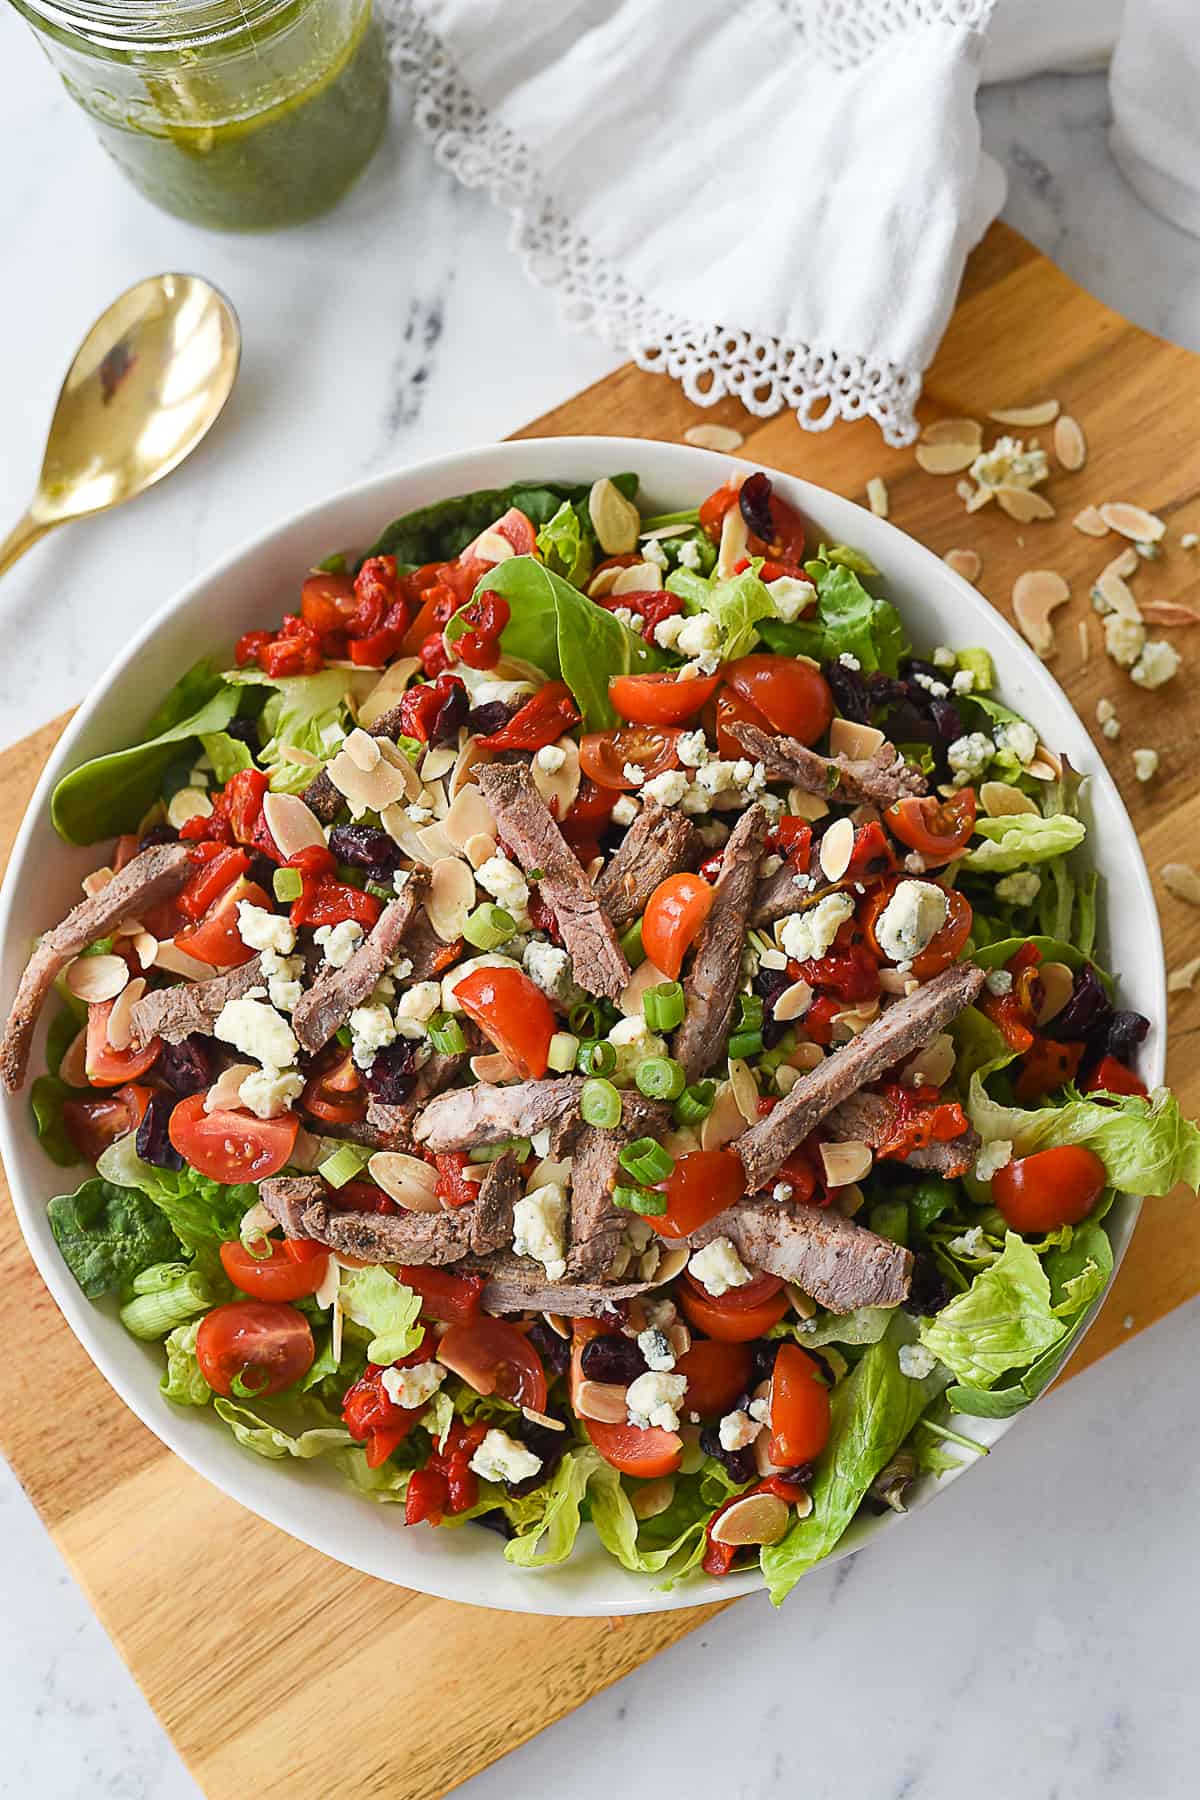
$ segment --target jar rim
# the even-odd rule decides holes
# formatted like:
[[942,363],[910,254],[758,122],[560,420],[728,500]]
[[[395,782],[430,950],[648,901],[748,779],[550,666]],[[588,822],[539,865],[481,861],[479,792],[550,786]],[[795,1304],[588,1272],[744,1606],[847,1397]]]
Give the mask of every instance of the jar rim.
[[232,37],[252,35],[256,28],[273,23],[280,15],[303,6],[306,0],[171,0],[164,6],[160,0],[20,0],[21,9],[36,19],[78,35],[101,47],[126,50],[184,48],[215,44]]

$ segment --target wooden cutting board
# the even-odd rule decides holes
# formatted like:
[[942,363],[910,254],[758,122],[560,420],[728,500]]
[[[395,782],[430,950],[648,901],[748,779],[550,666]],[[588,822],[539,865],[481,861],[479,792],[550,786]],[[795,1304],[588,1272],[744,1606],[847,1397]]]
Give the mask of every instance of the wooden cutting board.
[[[108,1388],[67,1329],[26,1255],[9,1207],[0,1210],[0,1444],[142,1687],[210,1800],[302,1800],[434,1799],[708,1619],[715,1609],[610,1622],[488,1614],[410,1593],[346,1570],[236,1507],[163,1449]],[[1136,577],[1141,598],[1184,598],[1200,576],[1200,558],[1177,547],[1180,531],[1200,528],[1200,359],[1144,334],[1082,293],[1013,232],[996,225],[971,261],[959,306],[928,383],[923,417],[973,415],[1054,396],[1084,424],[1091,455],[1082,473],[1051,478],[1057,520],[1021,528],[992,509],[966,517],[953,480],[921,474],[910,451],[888,451],[867,422],[806,436],[787,415],[762,424],[731,402],[701,414],[669,382],[627,366],[519,434],[611,433],[677,440],[694,423],[727,423],[746,434],[742,454],[860,498],[871,475],[888,481],[894,522],[941,552],[965,544],[983,555],[982,589],[1004,609],[1016,574],[1032,566],[1059,568],[1075,590],[1053,668],[1090,725],[1101,694],[1116,700],[1124,734],[1102,747],[1130,807],[1151,867],[1188,854],[1200,822],[1196,741],[1200,718],[1187,670],[1163,693],[1144,695],[1103,657],[1087,587],[1121,542],[1088,540],[1071,529],[1070,518],[1085,503],[1132,498],[1167,517],[1169,553]],[[1200,1210],[1179,1197],[1150,1203],[1105,1309],[1072,1366],[1074,1373],[1200,1290]],[[65,721],[57,720],[0,757],[0,852],[6,854],[29,792]],[[1200,1071],[1190,1054],[1200,1022],[1200,999],[1177,999],[1170,1076],[1191,1112],[1200,1110]],[[1200,953],[1200,913],[1160,893],[1170,966]],[[1163,771],[1147,788],[1132,779],[1131,747],[1158,747]],[[1090,619],[1091,661],[1083,666],[1076,621]],[[55,1429],[30,1394],[55,1394]],[[380,1668],[387,1668],[386,1730],[380,1730]],[[1186,655],[1192,634],[1172,633]]]

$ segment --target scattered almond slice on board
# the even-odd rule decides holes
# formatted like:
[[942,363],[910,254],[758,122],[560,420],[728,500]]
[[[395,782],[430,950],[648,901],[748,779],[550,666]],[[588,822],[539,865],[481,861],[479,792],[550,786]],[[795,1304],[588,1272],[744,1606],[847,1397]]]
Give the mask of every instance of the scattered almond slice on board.
[[1070,598],[1070,589],[1063,577],[1053,570],[1034,570],[1025,572],[1017,578],[1012,591],[1013,610],[1019,628],[1039,657],[1044,659],[1053,653],[1055,646],[1054,630],[1050,622],[1050,614]]
[[1173,896],[1191,905],[1200,906],[1200,875],[1190,865],[1172,862],[1162,866],[1160,873],[1164,885]]
[[1094,537],[1102,537],[1108,535],[1109,527],[1099,510],[1094,505],[1085,508],[1073,518],[1072,524],[1075,529],[1086,535]]
[[933,475],[945,476],[962,472],[974,462],[978,453],[978,446],[970,444],[941,443],[929,445],[920,443],[915,452],[917,463],[924,471]]
[[982,443],[983,430],[978,421],[966,418],[936,420],[924,428],[920,435],[920,443],[932,446],[952,444],[957,446],[971,444],[977,449]]
[[955,548],[945,553],[943,560],[960,577],[973,584],[977,581],[982,567],[982,560],[975,550]]
[[715,424],[700,424],[688,428],[683,435],[684,443],[719,453],[731,453],[737,450],[745,441],[742,433],[733,428]]
[[1058,400],[1052,399],[1023,408],[991,410],[988,414],[988,418],[998,423],[1021,428],[1035,428],[1053,423],[1059,416],[1060,409]]
[[1200,623],[1200,612],[1179,602],[1166,600],[1144,602],[1141,609],[1143,620],[1147,623],[1170,628],[1181,628]]
[[1045,497],[1031,489],[1004,485],[994,489],[995,497],[1004,512],[1019,522],[1024,523],[1053,519],[1056,515],[1055,508]]
[[875,516],[886,519],[889,514],[889,492],[886,484],[881,477],[873,477],[867,483],[866,492],[870,509]]
[[1162,519],[1140,507],[1128,502],[1114,502],[1102,505],[1098,510],[1100,516],[1109,527],[1135,542],[1156,543],[1163,537],[1166,528]]
[[1134,622],[1141,622],[1142,615],[1135,596],[1122,577],[1113,572],[1113,564],[1100,575],[1095,585],[1095,591],[1102,599],[1109,610]]
[[1174,993],[1192,990],[1197,976],[1200,972],[1200,957],[1196,957],[1168,973],[1167,988],[1169,993]]
[[1141,560],[1132,545],[1127,545],[1120,553],[1107,564],[1101,574],[1100,581],[1111,575],[1125,580],[1138,571]]
[[1082,429],[1073,417],[1063,414],[1055,423],[1053,442],[1055,454],[1062,467],[1069,472],[1075,472],[1083,468],[1087,455],[1087,445]]

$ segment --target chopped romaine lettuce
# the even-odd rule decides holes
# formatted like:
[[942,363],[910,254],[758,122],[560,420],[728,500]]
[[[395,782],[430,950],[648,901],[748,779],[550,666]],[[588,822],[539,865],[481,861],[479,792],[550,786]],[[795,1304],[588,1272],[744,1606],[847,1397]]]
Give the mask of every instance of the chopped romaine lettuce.
[[920,1322],[920,1340],[962,1383],[985,1389],[992,1388],[1009,1369],[1026,1367],[1061,1339],[1066,1329],[1052,1311],[1050,1283],[1034,1248],[1010,1231],[1001,1257],[977,1274],[966,1292],[955,1297],[937,1314]]

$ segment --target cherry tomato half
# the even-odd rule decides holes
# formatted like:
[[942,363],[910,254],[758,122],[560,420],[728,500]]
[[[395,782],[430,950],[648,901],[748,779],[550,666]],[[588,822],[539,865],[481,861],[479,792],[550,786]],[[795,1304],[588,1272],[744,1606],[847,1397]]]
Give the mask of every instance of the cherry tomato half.
[[269,911],[274,911],[274,903],[260,885],[243,876],[238,876],[217,897],[201,919],[176,933],[175,946],[201,961],[223,969],[241,966],[255,955],[255,951],[243,942],[238,929],[237,903],[243,900]]
[[908,797],[895,802],[884,811],[884,821],[894,836],[929,861],[945,861],[966,847],[974,829],[977,809],[975,791],[965,786],[948,800],[942,801],[932,796]]
[[830,1432],[830,1398],[828,1388],[821,1382],[817,1363],[795,1344],[783,1343],[777,1357],[770,1387],[770,1459],[777,1467],[788,1469],[813,1461],[825,1447]]
[[746,755],[746,751],[732,733],[733,725],[751,724],[770,735],[772,728],[766,717],[727,686],[718,693],[713,710],[712,733],[715,737],[719,755],[726,760],[736,760]]
[[750,1385],[752,1362],[751,1352],[744,1343],[721,1342],[707,1339],[694,1339],[688,1351],[676,1362],[676,1372],[687,1376],[687,1407],[705,1417],[719,1416],[729,1411]]
[[737,695],[764,716],[772,727],[806,745],[812,744],[828,730],[834,711],[831,689],[819,669],[794,657],[756,652],[728,664],[723,671],[726,683]]
[[708,1337],[724,1343],[744,1343],[761,1336],[785,1314],[789,1302],[777,1278],[763,1275],[743,1287],[716,1298],[710,1295],[688,1275],[678,1288],[676,1296],[690,1324]]
[[277,1393],[293,1385],[311,1367],[315,1352],[311,1330],[306,1317],[291,1306],[251,1300],[224,1304],[205,1316],[198,1327],[195,1349],[200,1370],[210,1387],[223,1396],[231,1397],[236,1378],[247,1393],[262,1396]]
[[680,735],[679,729],[632,725],[612,731],[587,733],[580,742],[580,766],[583,773],[600,787],[628,791],[640,785],[626,777],[624,770],[627,764],[637,765],[643,771],[643,782],[679,765],[677,741]]
[[525,1079],[539,1079],[546,1072],[551,1041],[557,1028],[555,1018],[545,994],[520,969],[487,967],[475,970],[454,985],[455,1000]]
[[[958,889],[946,889],[947,916],[941,927],[926,947],[912,962],[912,974],[923,982],[948,967],[955,961],[970,934],[973,921],[973,911],[967,898]],[[868,893],[859,910],[859,919],[871,949],[882,962],[888,962],[888,955],[879,944],[875,930],[878,920],[893,896],[901,877],[888,877]]]
[[545,1371],[539,1355],[523,1333],[512,1323],[485,1315],[468,1324],[452,1324],[438,1342],[437,1359],[481,1394],[499,1394],[502,1398],[537,1411],[545,1410],[547,1391]]
[[740,1199],[745,1191],[745,1172],[740,1159],[733,1150],[693,1151],[679,1158],[672,1173],[663,1186],[667,1196],[667,1211],[660,1215],[646,1215],[646,1222],[665,1237],[676,1238],[686,1237]]
[[288,1255],[282,1243],[271,1243],[269,1255],[257,1259],[238,1239],[221,1243],[219,1255],[225,1273],[237,1288],[256,1299],[279,1302],[293,1301],[316,1292],[325,1277],[328,1261],[328,1253],[301,1262]]
[[366,1114],[368,1097],[360,1074],[349,1051],[340,1053],[340,1046],[334,1046],[339,1052],[333,1059],[325,1056],[306,1084],[300,1103],[308,1113],[323,1123],[342,1124],[359,1122]]
[[993,1175],[991,1184],[992,1200],[1012,1229],[1018,1232],[1040,1234],[1079,1222],[1091,1212],[1107,1183],[1106,1167],[1098,1156],[1082,1145],[1055,1147],[1012,1160]]
[[274,1119],[260,1120],[247,1112],[219,1109],[207,1114],[204,1109],[205,1095],[202,1091],[180,1101],[171,1112],[168,1133],[172,1145],[198,1173],[225,1184],[262,1180],[276,1173],[290,1158],[299,1129],[299,1116],[290,1111]]
[[677,1472],[682,1461],[683,1441],[678,1435],[655,1427],[644,1429],[624,1424],[605,1423],[584,1419],[584,1425],[592,1444],[606,1461],[621,1472],[638,1478],[651,1479]]
[[715,693],[722,679],[720,673],[681,681],[673,670],[635,675],[618,676],[609,681],[609,697],[612,705],[621,717],[636,724],[659,726],[680,726],[695,718]]
[[142,1049],[117,1049],[108,1042],[108,1020],[116,1000],[89,1004],[84,1061],[86,1076],[92,1085],[102,1087],[122,1087],[127,1083],[134,1082],[152,1066],[161,1051],[163,1041],[158,1037],[151,1038]]
[[647,957],[672,981],[678,977],[686,953],[694,942],[712,906],[714,890],[700,875],[685,872],[668,876],[651,894],[643,915],[642,940]]
[[151,1088],[130,1082],[111,1093],[85,1099],[65,1100],[62,1105],[63,1124],[69,1141],[85,1160],[94,1162],[107,1147],[140,1124],[150,1098]]

